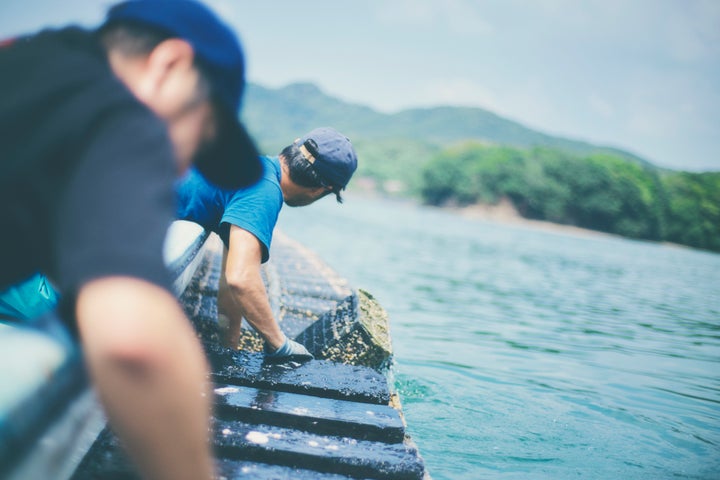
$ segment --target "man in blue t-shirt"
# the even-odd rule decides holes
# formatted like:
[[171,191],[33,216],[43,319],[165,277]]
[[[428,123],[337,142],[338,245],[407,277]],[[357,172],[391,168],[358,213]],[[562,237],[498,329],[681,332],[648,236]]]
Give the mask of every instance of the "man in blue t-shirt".
[[178,219],[193,221],[218,234],[226,246],[218,298],[218,307],[230,322],[225,342],[231,346],[237,346],[242,317],[265,339],[265,353],[268,358],[281,359],[288,357],[313,358],[304,346],[287,338],[273,315],[261,274],[261,264],[268,260],[273,230],[283,203],[292,206],[305,206],[331,193],[335,194],[338,202],[342,202],[340,192],[345,188],[357,167],[357,156],[349,139],[332,128],[323,127],[315,129],[285,148],[277,157],[260,157],[264,167],[264,175],[256,185],[236,190],[223,190],[209,183],[195,171],[191,171],[177,184],[178,204]]

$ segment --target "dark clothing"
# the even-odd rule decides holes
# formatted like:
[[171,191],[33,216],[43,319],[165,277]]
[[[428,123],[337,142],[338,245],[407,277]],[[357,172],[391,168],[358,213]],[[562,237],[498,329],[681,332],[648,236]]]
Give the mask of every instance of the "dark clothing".
[[176,168],[165,125],[115,77],[94,34],[77,28],[69,28],[18,39],[0,48],[0,225],[0,291],[41,271],[51,279],[65,298],[73,298],[80,286],[95,278],[118,275],[144,279],[170,290],[170,278],[162,260],[162,248],[166,232],[174,214],[173,184]]

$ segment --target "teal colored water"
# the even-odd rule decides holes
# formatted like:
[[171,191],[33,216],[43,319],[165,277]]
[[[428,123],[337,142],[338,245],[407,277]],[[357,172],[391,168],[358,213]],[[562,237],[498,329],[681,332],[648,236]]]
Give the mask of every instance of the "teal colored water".
[[582,236],[466,219],[450,212],[395,202],[349,196],[343,206],[326,199],[310,207],[282,210],[279,227],[314,251],[355,286],[370,291],[389,312],[395,356],[395,379],[410,431],[434,479],[720,479],[720,255],[606,236]]

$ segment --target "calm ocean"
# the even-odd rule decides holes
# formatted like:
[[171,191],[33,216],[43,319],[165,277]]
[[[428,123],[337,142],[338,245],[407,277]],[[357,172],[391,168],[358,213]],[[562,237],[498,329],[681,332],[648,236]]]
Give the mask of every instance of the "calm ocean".
[[434,480],[485,479],[720,479],[720,254],[605,236],[582,236],[463,218],[453,213],[399,202],[348,195],[343,206],[327,198],[307,208],[283,208],[279,228],[317,253],[355,287],[370,291],[389,313],[395,356],[394,376],[410,431]]

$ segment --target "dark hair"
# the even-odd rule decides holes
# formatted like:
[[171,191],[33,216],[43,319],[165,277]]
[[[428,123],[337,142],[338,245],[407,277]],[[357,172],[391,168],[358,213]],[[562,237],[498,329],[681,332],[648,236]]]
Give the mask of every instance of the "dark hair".
[[[160,43],[175,36],[161,29],[130,20],[117,20],[102,25],[96,32],[101,43],[106,51],[115,50],[127,56],[141,56],[150,54]],[[199,73],[198,98],[210,98],[211,92],[209,77],[203,64],[195,56],[194,65]]]
[[293,144],[285,147],[280,154],[288,168],[290,178],[295,183],[303,187],[314,188],[325,187],[330,189],[335,194],[338,203],[342,203],[342,198],[340,194],[341,189],[329,184],[322,179],[314,168],[312,164],[308,161],[300,150],[297,144]]
[[106,50],[116,50],[126,55],[130,56],[147,55],[160,43],[172,37],[169,33],[161,29],[156,28],[134,21],[115,21],[102,25],[97,32],[98,36],[102,44]]

